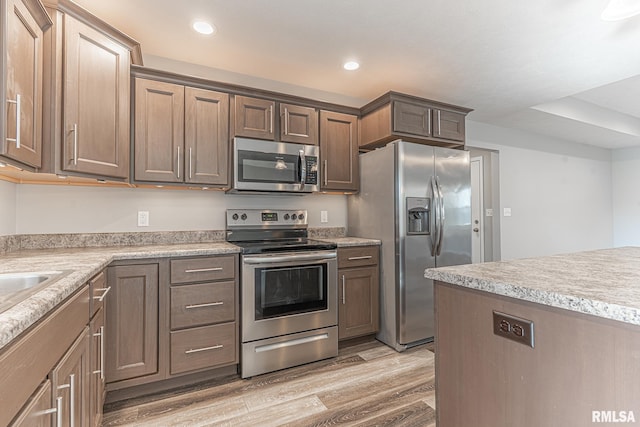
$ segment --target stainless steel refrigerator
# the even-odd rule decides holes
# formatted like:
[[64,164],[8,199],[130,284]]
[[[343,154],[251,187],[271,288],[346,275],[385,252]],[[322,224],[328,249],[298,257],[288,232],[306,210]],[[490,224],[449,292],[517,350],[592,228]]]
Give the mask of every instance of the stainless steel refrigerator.
[[471,263],[471,197],[469,152],[429,146],[397,140],[382,148],[360,155],[360,193],[348,198],[348,230],[350,235],[381,239],[380,330],[376,338],[399,351],[434,339],[434,315],[433,280],[423,278],[425,268]]

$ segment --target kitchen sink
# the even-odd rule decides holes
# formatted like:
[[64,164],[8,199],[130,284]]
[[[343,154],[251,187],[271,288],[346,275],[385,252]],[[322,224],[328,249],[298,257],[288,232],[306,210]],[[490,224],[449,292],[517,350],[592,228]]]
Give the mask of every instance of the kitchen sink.
[[69,273],[68,271],[46,271],[42,272],[0,273],[0,312],[7,310],[36,292],[49,285]]

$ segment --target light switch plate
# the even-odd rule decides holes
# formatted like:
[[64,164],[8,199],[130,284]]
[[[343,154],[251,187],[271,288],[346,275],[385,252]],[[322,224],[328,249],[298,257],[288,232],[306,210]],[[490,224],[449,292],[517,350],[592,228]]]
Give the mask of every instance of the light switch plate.
[[138,211],[138,227],[145,227],[149,226],[149,211]]
[[486,209],[486,217],[492,217],[493,215],[493,209]]
[[509,217],[513,215],[512,214],[511,208],[504,208],[503,213],[503,214],[505,217]]

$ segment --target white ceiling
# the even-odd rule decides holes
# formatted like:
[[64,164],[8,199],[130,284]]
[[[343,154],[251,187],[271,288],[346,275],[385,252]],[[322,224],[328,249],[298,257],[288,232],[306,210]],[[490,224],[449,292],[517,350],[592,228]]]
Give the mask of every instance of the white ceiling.
[[[324,100],[359,106],[390,90],[402,92],[472,108],[471,120],[524,129],[578,142],[610,148],[640,145],[640,16],[617,22],[604,22],[598,18],[609,0],[549,0],[527,1],[500,0],[466,1],[432,0],[74,0],[79,4],[139,41],[145,58],[166,58],[218,70],[221,76],[245,76],[243,80],[229,77],[230,83],[258,81],[261,88],[305,95],[299,89],[303,87],[323,95]],[[190,24],[197,19],[208,20],[218,27],[216,36],[203,36],[191,31]],[[340,67],[348,59],[357,59],[362,66],[357,72],[347,72]]]

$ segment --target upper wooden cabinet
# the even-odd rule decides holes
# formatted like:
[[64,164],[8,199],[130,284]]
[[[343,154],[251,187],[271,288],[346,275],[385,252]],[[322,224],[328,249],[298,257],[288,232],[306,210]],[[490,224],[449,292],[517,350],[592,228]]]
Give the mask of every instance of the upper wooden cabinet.
[[134,160],[135,180],[142,181],[215,185],[226,185],[228,181],[228,154],[229,134],[228,129],[229,99],[227,94],[170,83],[135,78],[135,125]]
[[314,108],[281,103],[280,106],[280,140],[284,142],[288,142],[312,145],[318,145],[318,111]]
[[[231,125],[234,136],[313,145],[318,145],[318,110],[314,108],[287,103],[280,103],[276,105],[276,101],[239,95],[233,95],[232,100],[232,108]],[[279,115],[274,114],[279,105]]]
[[273,140],[275,139],[275,120],[274,115],[275,111],[275,101],[244,96],[236,95],[232,97],[232,120],[233,136]]
[[99,20],[68,0],[47,1],[48,11],[54,23],[52,29],[45,34],[44,96],[45,120],[43,171],[56,173],[119,179],[127,179],[129,175],[130,121],[130,80],[129,76],[131,60],[140,61],[137,53],[139,46],[136,42]]
[[0,143],[0,154],[6,158],[32,168],[40,168],[42,163],[42,97],[43,31],[51,26],[51,21],[39,0],[7,0],[1,3],[3,7],[2,14],[5,20],[0,33],[0,40],[5,40],[0,45],[5,47],[0,62],[4,79],[0,89],[0,95],[3,100],[0,106],[0,128],[4,129]]
[[320,174],[321,178],[321,189],[329,191],[358,191],[359,183],[358,138],[358,121],[356,116],[352,115],[327,111],[322,110],[320,114],[320,155],[322,170]]
[[465,117],[472,110],[464,108],[393,92],[389,92],[362,108],[360,148],[365,150],[380,147],[395,139],[403,139],[408,141],[433,145],[457,148],[464,147],[465,139]]

